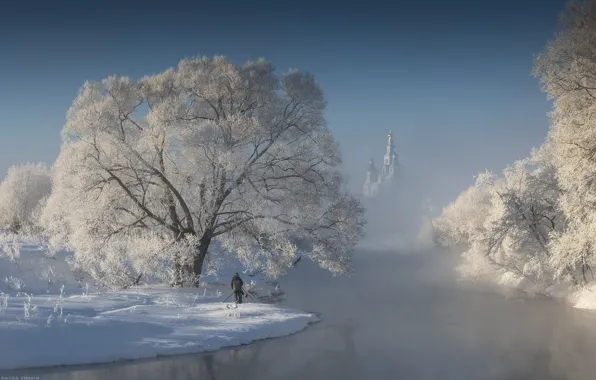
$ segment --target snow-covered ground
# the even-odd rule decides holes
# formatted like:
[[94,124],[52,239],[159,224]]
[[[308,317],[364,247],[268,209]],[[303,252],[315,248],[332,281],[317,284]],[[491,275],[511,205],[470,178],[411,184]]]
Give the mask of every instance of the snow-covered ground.
[[568,298],[570,303],[575,307],[581,309],[596,310],[596,284],[592,283],[592,284],[576,291],[570,294]]
[[89,284],[75,279],[64,260],[67,254],[63,253],[49,259],[39,247],[30,243],[23,246],[16,261],[0,254],[0,369],[97,363],[128,359],[146,358],[161,355],[196,353],[245,344],[262,339],[285,336],[302,330],[318,319],[315,315],[297,310],[281,308],[268,304],[247,302],[233,309],[231,302],[222,303],[229,294],[229,279],[207,282],[199,289],[188,288],[174,290],[166,286],[143,286],[118,292],[105,292]]

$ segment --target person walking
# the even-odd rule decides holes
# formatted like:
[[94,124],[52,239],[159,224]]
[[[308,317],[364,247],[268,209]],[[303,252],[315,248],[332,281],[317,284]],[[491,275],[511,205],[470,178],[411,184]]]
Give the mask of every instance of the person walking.
[[231,287],[234,293],[235,299],[236,304],[241,304],[243,301],[243,297],[244,293],[243,288],[243,281],[240,277],[238,273],[235,273],[232,279],[231,283]]

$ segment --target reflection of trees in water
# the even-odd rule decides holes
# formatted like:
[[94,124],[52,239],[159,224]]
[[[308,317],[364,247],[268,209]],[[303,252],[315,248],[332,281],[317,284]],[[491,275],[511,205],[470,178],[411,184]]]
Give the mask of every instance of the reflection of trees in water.
[[80,380],[153,379],[194,379],[209,380],[236,379],[240,378],[244,380],[255,379],[260,379],[267,373],[270,361],[260,358],[263,347],[263,344],[258,343],[253,345],[237,349],[226,349],[213,353],[194,355],[172,356],[155,360],[144,360],[83,367],[79,369],[67,368],[58,368],[46,370],[34,370],[12,371],[8,373],[2,373],[3,376],[14,376],[18,379],[22,376],[37,376],[46,380],[56,380],[61,379]]
[[204,363],[181,359],[164,358],[157,360],[146,360],[118,363],[103,365],[81,367],[80,369],[66,368],[62,369],[60,368],[45,370],[26,370],[15,372],[14,376],[24,376],[33,378],[38,377],[44,380],[96,380],[139,379],[213,379],[209,374]]
[[564,380],[568,377],[562,377],[552,372],[550,365],[552,358],[551,352],[545,348],[540,348],[526,352],[518,350],[504,350],[495,355],[490,359],[486,379],[489,380]]
[[[212,355],[213,361],[213,379],[222,380],[231,379],[240,377],[244,380],[263,379],[303,379],[309,376],[335,378],[343,377],[347,379],[360,378],[359,373],[360,369],[354,341],[355,325],[350,321],[336,326],[320,329],[309,337],[299,336],[293,336],[271,341],[258,343],[244,348],[222,351]],[[323,339],[326,345],[322,346],[316,343]]]
[[565,379],[582,380],[592,380],[596,378],[596,334],[596,315],[592,312],[587,312],[575,309],[566,308],[561,322],[554,331],[554,336],[549,348],[553,358],[550,364],[553,373],[563,374]]
[[[354,341],[355,325],[349,322],[325,329],[321,329],[309,339],[297,336],[292,336],[277,340],[262,342],[243,348],[222,351],[208,356],[212,361],[212,371],[210,379],[224,380],[242,377],[243,380],[264,379],[303,379],[309,376],[323,376],[353,378],[358,376],[359,366]],[[316,342],[324,338],[325,345],[323,348]]]
[[321,331],[325,336],[325,344],[324,349],[320,349],[311,359],[298,368],[284,375],[291,379],[300,379],[309,376],[315,376],[329,378],[360,379],[362,370],[355,343],[354,338],[356,330],[356,324],[352,321],[345,321]]
[[534,313],[534,318],[529,326],[524,326],[535,334],[520,334],[519,339],[510,338],[503,341],[499,348],[498,355],[493,355],[489,368],[491,375],[489,380],[594,380],[596,371],[596,339],[596,332],[594,328],[596,320],[596,315],[589,313],[582,313],[567,306],[555,307],[544,303],[545,308],[539,303],[530,300],[525,306]]
[[16,371],[5,375],[19,378],[23,376],[32,377],[36,376],[45,380],[83,380],[152,379],[171,379],[216,380],[232,378],[255,379],[259,378],[252,363],[259,364],[258,356],[261,350],[260,346],[255,345],[254,349],[225,350],[210,354],[175,356],[154,360],[146,360],[117,363],[99,366],[80,367],[81,369],[71,369],[30,370]]
[[214,379],[220,380],[231,379],[259,379],[263,373],[267,373],[268,364],[267,360],[261,360],[261,355],[263,346],[260,342],[251,346],[236,349],[226,350],[211,355],[213,362],[213,373]]

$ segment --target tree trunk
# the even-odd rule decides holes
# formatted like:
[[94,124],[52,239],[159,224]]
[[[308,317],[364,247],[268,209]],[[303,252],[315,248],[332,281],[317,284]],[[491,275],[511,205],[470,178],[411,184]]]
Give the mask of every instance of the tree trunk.
[[212,239],[211,232],[205,232],[201,238],[200,238],[196,256],[195,256],[193,264],[193,268],[195,280],[195,286],[199,287],[200,278],[202,271],[203,266],[208,250],[210,244]]
[[[173,282],[172,287],[184,287],[184,270],[182,261],[180,256],[177,252],[174,257],[174,262],[175,270]],[[180,241],[183,237],[179,230],[175,230],[173,233],[173,237],[176,242]],[[174,215],[175,217],[175,212]]]
[[174,259],[175,261],[175,276],[173,286],[180,287],[184,286],[183,285],[183,271],[182,266],[180,262],[180,258],[177,254]]

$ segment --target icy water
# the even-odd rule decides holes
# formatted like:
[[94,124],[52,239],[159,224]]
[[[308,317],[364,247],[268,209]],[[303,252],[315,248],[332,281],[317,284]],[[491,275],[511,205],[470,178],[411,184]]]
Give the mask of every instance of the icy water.
[[516,379],[525,380],[596,379],[596,313],[576,310],[545,299],[526,300],[501,294],[488,288],[457,283],[450,268],[452,264],[446,255],[426,254],[402,255],[396,252],[361,251],[357,263],[357,273],[351,278],[334,278],[304,261],[280,283],[288,295],[287,305],[321,313],[322,321],[293,336],[260,342],[240,348],[224,350],[213,354],[190,355],[104,365],[21,371],[0,374],[4,376],[28,376],[42,380],[59,379],[93,380],[98,379],[208,379],[212,380],[327,379],[442,379]]

